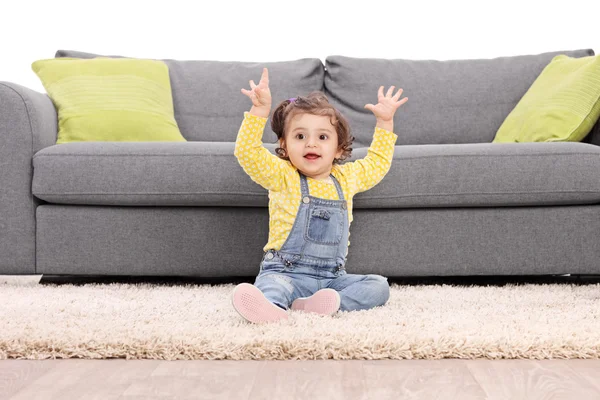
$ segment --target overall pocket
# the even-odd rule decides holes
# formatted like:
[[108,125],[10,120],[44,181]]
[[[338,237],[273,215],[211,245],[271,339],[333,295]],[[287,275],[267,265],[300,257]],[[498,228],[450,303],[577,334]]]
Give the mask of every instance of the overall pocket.
[[343,231],[343,214],[341,210],[315,206],[308,214],[308,218],[306,230],[306,239],[316,243],[322,244],[335,245],[340,243]]

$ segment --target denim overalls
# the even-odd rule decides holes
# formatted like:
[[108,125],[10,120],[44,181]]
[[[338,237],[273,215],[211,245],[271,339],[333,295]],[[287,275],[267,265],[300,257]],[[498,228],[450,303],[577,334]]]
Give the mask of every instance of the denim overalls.
[[339,200],[334,200],[319,198],[310,195],[306,176],[298,170],[301,184],[301,200],[298,212],[289,236],[279,251],[271,249],[264,253],[260,266],[260,271],[254,283],[270,301],[284,309],[288,309],[293,301],[299,297],[308,297],[323,288],[330,288],[339,292],[341,299],[340,311],[346,311],[368,309],[385,304],[389,298],[389,285],[385,277],[378,275],[364,275],[346,274],[345,267],[348,252],[349,224],[347,203],[340,185],[336,178],[330,174],[338,193]]

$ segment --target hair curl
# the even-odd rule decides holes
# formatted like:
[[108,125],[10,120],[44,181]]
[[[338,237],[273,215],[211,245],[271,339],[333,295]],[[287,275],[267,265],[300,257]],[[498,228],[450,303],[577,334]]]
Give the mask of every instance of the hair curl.
[[[334,107],[329,102],[323,91],[312,91],[306,96],[297,96],[296,101],[285,100],[280,103],[273,112],[271,123],[271,127],[278,139],[285,142],[286,132],[293,117],[305,113],[315,115],[328,116],[337,133],[338,141],[338,150],[344,150],[339,158],[335,158],[333,163],[338,164],[350,157],[352,150],[352,144],[355,138],[350,133],[350,127],[348,122],[344,116]],[[274,150],[278,156],[283,159],[290,161],[285,149],[279,146]]]

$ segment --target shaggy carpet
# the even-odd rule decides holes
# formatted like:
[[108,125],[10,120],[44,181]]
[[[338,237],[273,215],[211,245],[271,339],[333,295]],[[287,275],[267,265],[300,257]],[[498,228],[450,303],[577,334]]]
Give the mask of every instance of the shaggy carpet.
[[548,284],[508,284],[504,286],[402,285],[390,283],[391,295],[387,305],[366,311],[339,312],[333,316],[323,316],[290,310],[289,320],[263,325],[248,324],[231,306],[231,293],[236,284],[192,285],[121,284],[93,284],[80,285],[0,285],[0,359],[34,359],[67,358],[104,359],[110,358],[175,360],[180,359],[231,359],[235,360],[392,359],[486,358],[493,359],[600,358],[600,285]]

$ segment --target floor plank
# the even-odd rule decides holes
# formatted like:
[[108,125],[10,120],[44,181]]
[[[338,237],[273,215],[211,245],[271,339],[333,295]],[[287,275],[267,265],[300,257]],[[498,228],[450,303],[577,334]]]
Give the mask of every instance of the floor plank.
[[5,360],[0,362],[0,398],[7,398],[15,394],[29,385],[34,381],[54,367],[55,362],[51,360],[36,361],[26,360]]
[[199,360],[195,361],[187,360],[178,361],[161,361],[157,368],[153,371],[150,377],[144,381],[140,380],[131,385],[123,394],[123,399],[138,399],[158,397],[163,398],[169,395],[174,395],[179,399],[183,398],[198,399],[247,399],[252,388],[257,375],[266,362],[246,360],[242,361],[228,360]]
[[[58,360],[27,361],[31,363],[52,363],[52,367],[44,374],[37,379],[30,381],[27,386],[12,396],[9,400],[42,399],[46,400],[59,399],[101,399],[106,400],[119,399],[125,390],[137,382],[147,382],[148,378],[160,361],[156,360],[126,360],[122,359],[108,360],[62,359]],[[11,362],[11,360],[3,361],[0,365]]]
[[568,360],[566,364],[567,366],[588,380],[589,383],[593,386],[600,392],[600,364],[599,360],[591,359],[575,359],[573,360]]
[[481,387],[486,393],[489,399],[533,400],[552,399],[600,399],[600,392],[577,372],[568,366],[569,360],[497,360],[477,359],[468,361],[467,366]]
[[361,360],[311,360],[291,361],[273,361],[263,362],[263,366],[257,376],[249,398],[250,400],[267,399],[284,399],[288,400],[303,399],[320,399],[333,400],[342,399],[347,400],[366,399],[364,373]]
[[463,360],[444,359],[440,360],[389,360],[363,361],[363,367],[365,371],[365,378],[368,383],[367,393],[369,399],[449,399],[486,399],[485,393],[471,374]]

